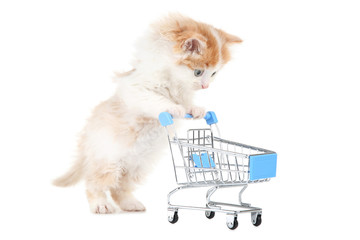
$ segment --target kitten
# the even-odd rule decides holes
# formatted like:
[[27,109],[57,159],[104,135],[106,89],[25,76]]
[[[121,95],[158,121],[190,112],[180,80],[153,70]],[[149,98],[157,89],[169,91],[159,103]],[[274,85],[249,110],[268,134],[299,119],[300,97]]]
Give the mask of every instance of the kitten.
[[54,185],[64,187],[72,185],[84,178],[86,185],[86,192],[91,211],[95,213],[112,213],[116,210],[107,200],[106,191],[110,191],[112,199],[123,211],[145,211],[144,205],[135,198],[132,193],[136,186],[146,175],[153,164],[162,142],[165,138],[163,129],[160,125],[158,119],[159,112],[167,111],[175,117],[184,117],[185,113],[190,113],[196,118],[202,118],[205,114],[205,110],[192,104],[193,95],[196,90],[208,88],[217,73],[230,59],[229,45],[233,43],[240,43],[241,39],[211,26],[180,15],[170,15],[151,25],[149,31],[137,42],[136,60],[133,64],[134,69],[129,72],[117,75],[118,86],[114,95],[96,107],[88,121],[80,137],[78,148],[78,157],[72,168],[64,175],[54,181]]

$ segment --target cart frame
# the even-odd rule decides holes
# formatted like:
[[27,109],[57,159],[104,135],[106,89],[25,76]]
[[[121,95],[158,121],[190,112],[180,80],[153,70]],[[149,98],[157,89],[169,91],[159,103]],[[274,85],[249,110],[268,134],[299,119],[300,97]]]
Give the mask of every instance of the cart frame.
[[[258,207],[253,207],[251,204],[242,202],[242,195],[247,188],[248,184],[264,182],[268,182],[271,178],[276,176],[276,168],[277,154],[272,151],[256,147],[227,140],[220,138],[220,132],[217,124],[218,120],[214,112],[207,112],[205,119],[210,128],[193,129],[189,129],[187,133],[187,138],[178,138],[173,125],[173,118],[169,113],[164,112],[159,115],[160,124],[165,127],[167,135],[172,158],[176,182],[179,186],[168,193],[168,221],[175,224],[178,220],[178,213],[179,209],[195,210],[205,211],[206,218],[212,219],[217,211],[226,214],[226,223],[229,229],[234,229],[238,227],[237,216],[243,213],[251,213],[251,221],[254,226],[260,226],[262,219],[262,209]],[[200,187],[211,187],[207,190],[205,207],[172,204],[171,199],[172,195],[183,190]],[[214,193],[220,189],[235,187],[241,187],[238,196],[239,204],[213,201],[211,198]],[[173,146],[177,146],[179,151],[177,156],[175,156]],[[180,174],[186,178],[182,180],[178,179]],[[188,113],[184,118],[193,118]],[[214,126],[219,137],[215,136]]]

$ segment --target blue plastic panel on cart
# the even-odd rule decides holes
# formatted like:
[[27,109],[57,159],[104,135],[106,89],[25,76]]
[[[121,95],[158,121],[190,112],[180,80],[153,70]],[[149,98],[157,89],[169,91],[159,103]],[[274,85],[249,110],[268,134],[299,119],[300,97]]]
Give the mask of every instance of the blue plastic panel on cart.
[[[195,162],[195,167],[211,168],[209,167],[214,168],[215,166],[215,164],[211,156],[206,153],[202,153],[201,156],[201,160],[200,157],[198,154],[192,154],[192,155],[191,159]],[[209,163],[210,160],[210,164]]]
[[216,116],[214,112],[210,111],[208,111],[205,116],[204,118],[206,121],[208,125],[212,125],[213,124],[218,123],[217,117]]
[[276,153],[271,153],[273,154],[269,154],[257,155],[249,156],[250,176],[250,181],[256,180],[275,177],[276,175],[277,155]]
[[159,114],[159,120],[162,126],[166,126],[170,125],[174,123],[173,120],[173,118],[170,113],[164,112],[163,112]]

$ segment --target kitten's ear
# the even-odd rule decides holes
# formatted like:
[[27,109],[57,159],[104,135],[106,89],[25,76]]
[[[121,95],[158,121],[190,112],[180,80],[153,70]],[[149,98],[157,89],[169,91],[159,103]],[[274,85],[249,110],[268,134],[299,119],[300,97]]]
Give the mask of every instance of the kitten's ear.
[[236,36],[235,35],[227,34],[226,40],[228,41],[226,42],[233,43],[242,43],[243,41],[243,40]]
[[236,36],[231,34],[229,34],[219,29],[217,29],[221,37],[224,39],[225,43],[239,43],[243,42],[243,40]]
[[206,43],[196,38],[190,38],[186,40],[185,40],[183,44],[182,43],[182,48],[185,53],[196,54],[201,55],[203,51],[206,46]]

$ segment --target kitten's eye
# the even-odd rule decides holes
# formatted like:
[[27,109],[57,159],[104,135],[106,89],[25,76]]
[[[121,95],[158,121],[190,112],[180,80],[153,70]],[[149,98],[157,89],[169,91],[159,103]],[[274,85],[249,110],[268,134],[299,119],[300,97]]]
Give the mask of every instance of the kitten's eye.
[[197,77],[199,77],[203,75],[204,71],[205,70],[195,69],[194,71],[194,75]]
[[215,72],[210,76],[212,77],[217,73]]

